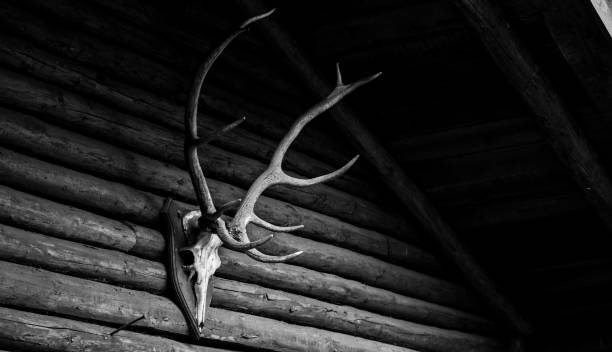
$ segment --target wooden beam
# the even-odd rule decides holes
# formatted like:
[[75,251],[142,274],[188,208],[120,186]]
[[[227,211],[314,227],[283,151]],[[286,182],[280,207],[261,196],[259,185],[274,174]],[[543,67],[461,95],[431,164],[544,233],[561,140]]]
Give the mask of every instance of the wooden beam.
[[[544,20],[552,37],[563,56],[578,78],[587,93],[599,109],[608,110],[612,104],[612,40],[611,35],[604,27],[612,26],[612,18],[609,7],[609,1],[602,0],[598,1],[554,0],[538,0]],[[598,13],[602,20],[597,17]]]
[[[122,223],[40,198],[0,186],[0,222],[29,230],[47,234],[58,239],[67,239],[73,242],[83,243],[114,250],[114,258],[125,258],[121,253],[125,252],[140,256],[152,253],[143,253],[141,249],[136,248],[132,251],[127,251],[121,246],[121,241],[132,242],[136,235],[120,231]],[[463,331],[484,331],[491,325],[489,320],[451,308],[396,296],[397,300],[384,302],[390,307],[383,313],[388,316],[394,315],[399,319]],[[222,252],[222,257],[229,266],[242,268],[245,277],[234,276],[236,280],[248,281],[274,288],[275,282],[282,283],[285,274],[302,276],[298,284],[281,288],[286,292],[290,289],[294,292],[301,293],[303,297],[307,295],[329,300],[333,295],[332,291],[320,290],[312,286],[302,286],[307,290],[301,291],[301,284],[309,285],[316,280],[323,281],[329,276],[318,274],[312,282],[308,277],[311,271],[293,270],[284,273],[266,270],[266,265],[244,266],[238,262],[246,257],[233,255],[231,251],[227,251],[227,256]],[[151,233],[153,248],[161,248],[155,257],[146,257],[161,262],[164,248],[163,236],[159,232],[148,229]],[[351,263],[353,268],[367,268],[370,264],[365,256]],[[323,256],[330,257],[348,254],[340,252],[335,253],[323,250]],[[95,238],[98,232],[110,232],[108,238]],[[377,311],[375,305],[370,304],[366,307],[369,312]],[[328,266],[334,266],[334,261],[327,259],[319,262],[326,262]],[[49,267],[51,260],[46,260],[40,264]],[[375,276],[371,269],[364,269],[371,277]],[[340,295],[338,304],[347,304]],[[78,265],[75,264],[71,269],[74,276]],[[353,300],[351,305],[358,307],[359,303]],[[61,216],[67,221],[56,221]],[[96,280],[104,279],[99,273]],[[20,251],[15,250],[11,255],[15,255]],[[29,255],[36,255],[36,251],[32,251]],[[126,279],[116,279],[117,283]],[[369,299],[376,300],[376,296]],[[384,273],[377,274],[382,277]],[[149,284],[154,284],[151,279]]]
[[[215,277],[213,286],[212,307],[220,308],[262,316],[295,324],[311,326],[358,336],[379,341],[408,347],[423,348],[429,338],[441,344],[462,344],[466,348],[471,345],[479,345],[487,340],[472,334],[457,333],[457,331],[469,331],[490,334],[496,330],[492,322],[468,315],[439,314],[435,319],[445,325],[446,329],[401,320],[343,305],[334,304],[296,294],[247,283]],[[109,283],[130,289],[141,290],[160,295],[167,291],[167,275],[163,263],[146,260],[119,252],[84,245],[22,230],[8,226],[0,225],[0,258],[7,261],[101,282]],[[361,324],[359,329],[355,329],[355,323]]]
[[[19,20],[2,18],[3,13],[7,12],[14,16],[22,13],[4,3],[0,7],[0,25],[9,27],[7,31],[14,31],[50,51],[56,52],[63,57],[35,48],[32,44],[14,36],[3,35],[0,40],[4,44],[0,50],[0,60],[20,71],[26,70],[48,81],[96,98],[129,111],[143,118],[173,128],[183,128],[182,116],[184,107],[167,98],[174,95],[163,90],[169,86],[186,85],[187,76],[158,63],[146,57],[105,43],[93,37],[81,37],[71,32],[61,32],[37,42],[41,35],[53,31],[34,17],[18,17]],[[207,82],[206,91],[211,93],[202,96],[203,104],[215,111],[214,115],[231,116],[232,120],[243,115],[248,116],[245,124],[257,133],[249,133],[240,129],[232,132],[233,141],[228,141],[228,135],[216,142],[224,148],[268,162],[276,147],[276,140],[282,138],[290,126],[291,121],[285,116],[254,104],[238,94],[232,94]],[[314,129],[307,129],[295,146],[303,151],[306,144],[309,151],[317,149],[317,158],[329,153],[329,149],[339,149],[345,157],[334,158],[333,166],[327,166],[314,158],[292,151],[288,155],[306,158],[303,162],[291,157],[287,160],[286,169],[312,177],[335,170],[338,165],[343,165],[353,153]],[[369,189],[365,183],[353,177],[345,175],[330,181],[330,185],[347,185],[351,188],[339,188],[358,194],[366,193],[370,199],[378,199],[379,195]],[[227,121],[212,121],[210,114],[203,111],[199,120],[203,132],[215,131],[217,127],[226,125]],[[187,99],[179,88],[177,100],[183,102]],[[272,130],[272,140],[260,137]],[[100,72],[110,72],[107,77],[101,79]],[[102,52],[107,56],[104,60],[95,54]],[[28,26],[20,27],[21,20],[27,22]],[[162,80],[152,79],[156,75],[162,76]],[[111,66],[112,62],[121,62],[121,65]],[[140,83],[146,90],[135,87]],[[74,52],[80,52],[84,55],[74,56]],[[84,67],[80,62],[96,68]],[[125,84],[126,80],[133,83]]]
[[[133,325],[154,335],[167,335],[184,338],[190,335],[184,316],[176,305],[168,298],[151,294],[143,291],[138,291],[82,279],[26,266],[0,261],[0,299],[5,305],[72,317],[119,326],[144,315],[146,318]],[[276,320],[217,308],[210,308],[199,343],[209,343],[213,341],[231,342],[247,347],[285,352],[295,351],[306,352],[314,351],[329,352],[333,351],[356,352],[376,351],[397,352],[408,352],[413,350],[353,336],[306,326],[291,324]],[[476,351],[496,351],[495,346],[488,345]]]
[[114,327],[103,326],[70,319],[18,310],[2,307],[0,311],[0,347],[7,348],[11,351],[54,352],[76,352],[89,351],[93,352],[110,351],[127,351],[142,352],[146,351],[167,352],[231,352],[231,350],[188,344],[163,337],[151,335],[124,330],[110,338],[109,334],[113,331]]
[[[131,223],[117,221],[76,208],[64,205],[2,186],[0,186],[0,222],[61,238],[105,248],[111,248],[146,258],[161,260],[165,246],[163,236],[157,231]],[[392,287],[402,287],[398,284],[405,277],[406,269],[375,258],[335,246],[313,241],[289,234],[277,233],[273,242],[262,248],[265,252],[279,255],[304,249],[303,259],[292,263],[311,269],[357,280],[366,283],[370,282],[378,287],[387,287],[394,292],[398,290]],[[250,233],[256,238],[263,238],[268,232],[253,226]]]
[[594,7],[609,35],[612,36],[612,1],[608,0],[591,0],[590,2]]
[[[174,166],[62,129],[47,124],[32,117],[0,108],[0,135],[4,145],[67,166],[86,171],[92,174],[157,192],[161,194],[169,194],[176,198],[194,202],[194,194],[186,172]],[[340,221],[336,218],[327,216],[268,198],[263,196],[257,208],[261,215],[270,218],[270,213],[278,214],[273,219],[279,223],[318,223],[319,232],[313,232],[316,226],[301,234],[308,237],[365,253],[420,269],[427,268],[427,271],[441,272],[441,266],[432,254],[412,245],[374,231],[360,228]],[[215,201],[222,204],[243,195],[244,191],[225,183],[209,178],[209,186],[213,192]],[[151,143],[150,148],[154,149],[165,145],[161,142],[157,145]],[[167,150],[177,148],[166,146],[161,148]],[[141,129],[142,135],[147,134]]]
[[[60,92],[39,82],[32,81],[22,76],[9,74],[0,68],[0,79],[7,84],[12,83],[11,87],[0,88],[0,101],[31,109],[35,112],[42,112],[54,124],[68,127],[79,126],[80,132],[94,136],[124,148],[116,147],[112,148],[120,153],[127,149],[134,149],[140,153],[171,164],[162,168],[173,169],[175,175],[181,174],[177,181],[184,176],[185,161],[181,151],[180,132],[166,129],[81,98],[69,92]],[[307,189],[285,186],[274,187],[265,193],[265,202],[271,201],[277,204],[277,209],[269,212],[277,214],[284,213],[283,218],[274,219],[275,223],[287,223],[288,217],[293,217],[299,214],[298,222],[309,221],[304,218],[316,218],[324,215],[333,222],[349,224],[369,228],[387,233],[399,233],[413,238],[414,242],[418,242],[419,233],[409,222],[373,203],[323,185],[316,185]],[[264,163],[208,145],[200,161],[206,165],[207,177],[226,182],[212,181],[227,190],[233,189],[234,194],[241,198],[246,189],[266,167]],[[24,115],[0,108],[3,123],[28,119],[41,126],[39,132],[29,129],[33,133],[43,134],[45,129],[58,130],[51,126]],[[54,100],[61,97],[65,100],[63,106],[55,108]],[[21,141],[17,138],[12,140],[21,148],[28,147],[28,143]],[[299,210],[287,207],[283,201],[299,206]],[[172,188],[186,188],[181,181]],[[192,198],[193,194],[186,193],[181,196]],[[8,135],[11,131],[3,130],[2,135]],[[126,175],[139,176],[131,171]],[[311,231],[315,228],[305,224]],[[242,190],[233,185],[245,187]],[[385,221],[375,221],[376,217]],[[75,133],[75,139],[81,139]]]
[[[500,291],[457,237],[454,231],[442,218],[439,213],[425,195],[405,173],[393,157],[389,154],[369,131],[344,104],[340,105],[330,111],[341,129],[361,151],[367,160],[375,167],[382,179],[417,219],[430,235],[434,237],[452,261],[492,308],[503,316],[517,330],[523,333],[527,333],[531,331],[530,325]],[[287,57],[306,84],[309,89],[319,96],[324,96],[331,90],[331,86],[320,76],[290,35],[274,20],[270,20],[264,25],[258,27],[263,31],[269,41],[278,46],[281,52]],[[260,1],[252,1],[240,0],[239,2],[248,14],[263,13],[266,8]]]
[[[400,312],[400,301],[411,305],[412,297],[452,307],[458,307],[472,311],[480,310],[480,303],[472,292],[457,284],[405,269],[402,280],[396,283],[409,297],[354,281],[288,264],[277,264],[273,267],[252,260],[245,262],[238,261],[232,266],[223,266],[216,272],[220,275],[226,273],[236,279],[244,281],[260,280],[268,285],[279,285],[280,289],[295,290],[298,283],[295,278],[300,277],[299,284],[303,286],[310,295],[318,294],[325,299],[357,306],[362,305],[364,309],[382,310],[386,314],[394,315]],[[47,197],[122,219],[129,219],[147,226],[156,226],[157,218],[164,201],[163,197],[141,191],[119,183],[113,183],[35,159],[0,148],[0,181],[10,186],[42,194]],[[234,256],[239,255],[231,251],[219,251],[223,259],[223,253]],[[296,257],[291,263],[300,262]],[[260,270],[259,274],[255,274],[252,270]],[[246,254],[239,254],[243,259]],[[353,270],[360,268],[354,265]],[[376,281],[376,277],[368,279]]]
[[574,123],[572,115],[555,89],[531,54],[495,2],[487,0],[455,0],[491,55],[494,60],[523,99],[531,108],[537,121],[547,136],[548,140],[559,158],[571,171],[578,184],[609,230],[612,231],[612,183],[608,174],[588,141]]

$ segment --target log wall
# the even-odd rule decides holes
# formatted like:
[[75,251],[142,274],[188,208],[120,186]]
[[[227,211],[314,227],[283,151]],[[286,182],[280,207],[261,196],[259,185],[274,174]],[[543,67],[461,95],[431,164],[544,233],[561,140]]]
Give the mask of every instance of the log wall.
[[[496,324],[479,299],[443,261],[410,220],[399,215],[364,163],[334,182],[305,189],[274,187],[259,200],[256,211],[262,218],[278,224],[304,223],[305,228],[292,234],[280,233],[261,249],[269,254],[285,254],[301,248],[305,253],[285,264],[263,264],[231,250],[221,249],[222,265],[215,277],[212,304],[203,339],[194,341],[178,308],[167,296],[163,235],[159,232],[158,215],[165,197],[171,196],[192,207],[196,202],[182,156],[182,107],[192,71],[216,39],[228,28],[228,20],[215,14],[200,33],[189,33],[172,21],[163,21],[163,9],[144,1],[135,12],[133,3],[115,0],[96,3],[30,0],[0,3],[0,210],[0,349],[43,351],[55,350],[200,351],[213,345],[217,351],[259,349],[282,351],[495,351],[505,349],[504,329]],[[245,124],[200,153],[216,203],[237,199],[264,168],[278,140],[299,113],[312,104],[292,82],[282,62],[267,53],[255,35],[251,34],[233,44],[206,82],[199,122],[202,133],[210,132],[240,114],[248,116]],[[288,171],[301,177],[330,172],[355,152],[333,133],[308,127],[298,139],[284,162]],[[111,337],[109,331],[144,314],[145,319]],[[254,226],[249,230],[253,239],[267,235],[265,230]]]

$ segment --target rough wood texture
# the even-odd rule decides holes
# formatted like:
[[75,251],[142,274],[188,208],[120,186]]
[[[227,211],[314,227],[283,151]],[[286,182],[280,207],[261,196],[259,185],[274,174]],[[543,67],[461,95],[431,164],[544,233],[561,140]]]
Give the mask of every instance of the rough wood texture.
[[0,186],[0,222],[61,238],[105,248],[109,248],[137,255],[144,258],[155,259],[160,259],[164,253],[165,245],[163,236],[157,231],[128,222],[114,220],[77,208],[61,204],[12,189],[4,186]]
[[[143,118],[174,129],[183,129],[183,124],[179,117],[183,115],[183,107],[162,97],[122,83],[106,77],[102,79],[92,70],[69,59],[63,59],[45,51],[40,50],[20,39],[0,34],[3,45],[0,49],[0,61],[18,70],[24,70],[40,78],[93,97]],[[272,140],[242,129],[236,129],[229,135],[224,135],[212,143],[228,150],[264,162],[268,162],[276,146]],[[285,166],[288,170],[309,176],[324,174],[330,171],[333,167],[300,152],[289,151]],[[371,200],[376,200],[377,195],[374,191],[359,189],[364,183],[354,177],[346,176],[330,185],[358,194]],[[321,135],[311,136],[311,133],[307,133],[295,142],[296,149],[304,151],[304,141],[326,148],[328,156],[330,150],[343,150],[342,146],[329,142],[333,139]],[[203,134],[211,133],[222,127],[224,122],[204,111],[199,117],[199,127]],[[250,120],[257,117],[233,105],[223,104],[225,112],[228,116],[244,115]],[[350,158],[348,151],[333,160],[333,164],[340,164]],[[261,130],[268,129],[268,126],[262,126]]]
[[[71,25],[79,31],[84,31],[111,43],[115,43],[153,59],[177,71],[191,73],[224,35],[236,29],[238,22],[224,29],[216,28],[210,22],[204,23],[200,22],[196,32],[189,34],[185,24],[186,20],[182,19],[183,30],[171,27],[175,24],[169,15],[167,21],[154,20],[154,26],[150,22],[145,25],[146,30],[125,19],[118,18],[114,12],[105,10],[109,1],[102,1],[99,6],[88,3],[75,4],[65,0],[56,0],[52,5],[45,1],[33,0],[18,1],[20,6],[24,5],[40,13],[42,18],[52,18]],[[261,51],[261,45],[253,45],[257,39],[251,34],[246,34],[221,57],[215,65],[215,69],[209,78],[218,82],[216,86],[223,85],[231,89],[236,89],[235,85],[244,85],[246,88],[256,86],[267,91],[263,96],[286,97],[287,101],[274,104],[277,100],[263,102],[274,107],[291,107],[293,111],[300,106],[296,103],[303,94],[283,71],[283,62],[278,58]],[[140,15],[161,10],[153,8],[147,1],[136,2],[132,4],[124,3],[123,12],[134,6],[138,6]],[[242,96],[255,94],[248,92],[240,92]]]
[[[42,83],[14,73],[0,69],[0,76],[6,84],[0,91],[0,101],[36,112],[44,112],[52,122],[72,128],[79,125],[79,132],[83,132],[137,151],[143,154],[183,167],[185,163],[182,148],[182,135],[177,131],[171,131],[159,126],[130,116],[87,100],[65,91],[59,91]],[[379,223],[377,227],[391,233],[398,232],[415,240],[419,238],[414,227],[400,217],[384,210],[372,203],[352,196],[324,185],[316,185],[309,188],[275,187],[265,194],[311,209],[298,209],[269,197],[263,197],[258,210],[263,218],[277,224],[292,223],[303,223],[305,227],[304,231],[360,231],[354,226],[340,221],[330,216],[336,216],[362,226],[371,226]],[[200,161],[205,165],[207,176],[218,179],[227,180],[244,187],[249,186],[266,167],[266,164],[208,145]],[[234,194],[244,192],[225,183],[212,181],[216,186],[210,185],[227,193],[227,189],[233,188]],[[220,203],[242,197],[239,195]],[[320,226],[326,222],[325,230]],[[332,215],[328,216],[311,210]],[[301,219],[290,219],[294,217],[301,217]]]
[[[267,317],[292,323],[317,327],[328,330],[336,331],[398,345],[417,347],[424,345],[424,339],[428,338],[461,344],[466,340],[478,345],[479,337],[455,332],[391,318],[346,306],[336,305],[298,295],[231,280],[215,278],[212,306]],[[97,281],[107,282],[129,288],[143,290],[157,294],[164,292],[167,288],[167,275],[164,267],[161,263],[149,261],[114,251],[87,246],[34,233],[0,224],[0,259]],[[468,331],[490,333],[495,329],[492,323],[483,319],[450,310],[438,310],[428,321],[434,325],[461,331]]]
[[[444,220],[433,205],[424,194],[405,173],[399,165],[374,137],[346,107],[340,104],[331,112],[341,128],[360,149],[365,157],[376,169],[385,183],[391,188],[401,201],[417,219],[430,235],[440,244],[447,255],[472,285],[482,296],[490,306],[503,316],[519,331],[528,332],[532,329],[530,325],[499,290],[457,237],[454,231]],[[280,25],[271,20],[262,30],[271,42],[276,44],[280,50],[293,64],[311,91],[318,95],[327,94],[330,86],[320,76],[293,40]],[[259,12],[265,7],[259,2],[240,1],[243,7],[249,13]]]
[[[137,68],[136,72],[124,77],[117,76],[117,71],[106,71],[107,74],[127,80],[139,85],[154,85],[173,97],[180,97],[189,84],[185,74],[193,74],[195,66],[190,66],[198,60],[198,53],[184,48],[175,48],[173,53],[176,57],[168,60],[168,56],[159,57],[160,51],[166,54],[174,50],[157,37],[143,32],[143,36],[134,40],[139,40],[141,44],[127,43],[122,43],[123,48],[120,53],[114,54],[110,51],[97,53],[102,58],[109,59],[120,57],[126,58],[131,56],[152,57],[156,60],[146,67]],[[48,41],[45,45],[55,45],[62,42],[70,42],[74,45],[90,45],[95,42],[101,41],[80,28],[72,26],[65,26],[71,21],[61,17],[73,15],[75,11],[64,11],[63,15],[45,13],[49,9],[44,9],[39,5],[28,6],[21,1],[13,1],[14,6],[7,2],[3,3],[0,9],[1,16],[6,17],[4,25],[20,31],[29,28],[36,27],[35,22],[48,27],[38,34],[44,37],[32,39]],[[294,89],[288,88],[285,92],[275,87],[271,83],[254,79],[253,76],[262,73],[249,73],[244,61],[242,66],[233,65],[228,67],[226,58],[219,67],[223,74],[211,76],[217,86],[221,86],[235,94],[266,105],[285,114],[295,113],[300,104],[294,93]],[[111,28],[119,31],[112,32],[114,42],[121,41],[120,36],[132,36],[137,35],[139,31],[123,31],[119,28]],[[148,73],[150,78],[158,83],[144,82],[136,77],[140,73]],[[263,71],[267,71],[265,61],[259,60],[251,64]],[[87,17],[84,12],[78,15],[79,19],[74,19],[78,27]],[[150,48],[149,52],[141,54],[133,52],[144,45]],[[84,52],[76,54],[72,51],[71,55],[88,60],[89,54]],[[15,21],[28,21],[27,25],[17,28],[13,27]],[[107,62],[98,62],[98,66],[110,65],[117,66],[118,62]],[[170,78],[165,87],[158,85],[163,77]],[[150,69],[154,67],[164,70],[156,72]],[[103,31],[106,29],[98,26],[97,30]],[[284,101],[277,99],[281,93]],[[108,41],[104,41],[105,46],[110,47]],[[128,22],[122,27],[130,27]],[[76,8],[79,6],[71,6],[68,8]],[[224,81],[225,76],[230,81]],[[276,80],[284,85],[280,79]],[[57,6],[62,6],[60,1]]]
[[[170,194],[181,199],[194,200],[187,173],[173,166],[90,139],[46,124],[23,115],[0,109],[3,117],[1,124],[6,127],[0,132],[6,144],[39,156],[50,158],[78,169],[85,170],[115,180],[121,180],[142,188],[156,190],[163,194]],[[417,268],[427,268],[436,270],[439,266],[427,252],[376,232],[359,228],[308,210],[298,208],[264,197],[257,209],[263,218],[267,217],[282,223],[301,223],[312,224],[315,230],[301,231],[303,236],[338,244],[344,247],[353,249]],[[209,183],[218,204],[242,197],[244,191],[223,183],[211,179]]]
[[[259,263],[242,254],[223,250],[220,254],[224,264],[218,271],[217,275],[288,291],[340,304],[348,304],[375,312],[397,317],[402,319],[427,322],[439,312],[443,315],[451,313],[460,316],[464,313],[435,304],[392,293],[388,291],[367,286],[357,282],[291,265],[281,264],[272,266]],[[35,223],[37,227],[31,229],[82,242],[95,243],[89,232],[81,233],[82,226],[77,223],[72,226],[61,227],[53,223],[39,225],[47,218],[35,209],[41,206],[53,206],[55,214],[72,214],[66,211],[66,207],[59,204],[43,200],[14,191],[6,188],[7,201],[2,198],[1,218],[11,220],[10,224],[16,226],[24,226],[29,229],[28,224]],[[89,224],[93,227],[105,226],[94,217]],[[158,248],[163,242],[162,235],[155,232],[158,241],[154,247]],[[97,230],[111,233],[110,229],[102,228]],[[79,217],[87,216],[87,212],[80,212]],[[78,236],[83,236],[83,240],[78,240]],[[20,209],[25,209],[23,216]],[[467,305],[475,306],[468,301]],[[22,216],[30,218],[22,220]],[[6,216],[7,211],[12,215]],[[406,283],[411,282],[403,278]]]
[[608,228],[612,232],[612,183],[607,172],[600,163],[596,154],[588,141],[574,123],[572,115],[559,95],[513,29],[495,2],[484,0],[456,0],[458,4],[494,60],[523,99],[532,109],[535,117],[560,160],[568,167],[588,199]]
[[[2,283],[0,293],[2,301],[13,306],[29,309],[45,310],[56,313],[108,323],[119,324],[132,320],[144,314],[145,318],[134,325],[149,331],[177,335],[189,335],[187,325],[179,309],[171,301],[166,298],[139,291],[135,291],[31,268],[15,264],[2,262]],[[206,320],[203,337],[208,340],[216,340],[232,342],[251,347],[262,348],[272,348],[278,351],[408,351],[408,349],[381,343],[353,336],[308,327],[289,324],[274,320],[215,308],[211,308]],[[481,351],[493,351],[500,346],[492,342],[479,346]]]
[[[172,79],[168,82],[184,81],[185,87],[190,80],[175,73],[143,56],[132,55],[124,48],[119,48],[104,44],[95,39],[69,40],[75,34],[65,33],[66,37],[46,37],[54,31],[42,22],[18,9],[3,3],[6,8],[0,7],[0,16],[3,12],[8,18],[1,24],[29,38],[45,49],[68,57],[60,58],[52,54],[35,49],[31,54],[26,51],[8,49],[12,57],[6,60],[14,63],[22,59],[20,67],[39,72],[44,71],[46,77],[70,86],[75,86],[96,97],[117,104],[128,111],[137,110],[154,111],[154,114],[138,112],[144,117],[157,120],[166,119],[166,124],[171,123],[182,116],[182,104],[185,99],[182,92],[178,98],[179,106],[174,102],[118,81],[125,82],[125,77],[132,77],[148,84],[155,72],[167,72],[165,79]],[[249,117],[244,124],[257,134],[266,134],[274,140],[282,137],[293,121],[285,115],[279,116],[278,112],[256,106],[247,99],[222,89],[207,86],[206,92],[202,97],[206,106],[232,120],[243,115]],[[313,154],[322,159],[331,161],[333,165],[342,165],[353,153],[340,143],[334,143],[328,136],[314,131],[308,131],[296,143],[296,149]],[[287,164],[288,169],[301,173],[323,174],[319,167],[329,170],[333,168],[311,158],[306,158],[310,161],[303,165],[290,159]],[[359,190],[359,181],[352,177],[346,176],[332,183],[350,190],[364,193],[372,199],[373,194],[367,190]],[[98,60],[96,55],[102,52],[111,56],[106,60]],[[8,38],[7,47],[24,40]],[[93,65],[96,71],[83,67],[82,63]],[[155,67],[148,74],[141,72],[147,67]],[[100,71],[109,71],[108,75],[101,77]],[[274,146],[274,142],[267,141],[258,142]],[[246,151],[247,155],[256,155],[255,151]],[[75,51],[88,54],[74,56]],[[330,149],[337,150],[339,153],[329,153]],[[129,33],[122,33],[119,37],[129,36]],[[247,137],[253,138],[253,134],[246,133]],[[24,27],[18,23],[29,23]],[[293,151],[290,155],[301,155]],[[39,41],[44,35],[47,40]],[[31,44],[24,44],[30,49]],[[167,98],[168,93],[161,93]]]
[[11,349],[38,352],[81,352],[85,351],[94,352],[120,351],[129,352],[230,352],[231,350],[192,345],[157,336],[148,335],[125,330],[111,337],[107,335],[116,328],[51,316],[5,308],[0,308],[0,346]]
[[[106,248],[116,249],[146,258],[160,260],[164,249],[164,238],[159,232],[137,225],[115,221],[92,213],[0,186],[0,221],[5,223],[62,238]],[[282,254],[294,251],[298,248],[307,249],[300,259],[293,262],[294,264],[356,280],[391,289],[399,282],[404,282],[403,270],[378,260],[336,247],[302,239],[288,234],[277,234],[273,242],[262,248],[267,253]],[[256,239],[264,236],[268,233],[253,226],[251,232]]]

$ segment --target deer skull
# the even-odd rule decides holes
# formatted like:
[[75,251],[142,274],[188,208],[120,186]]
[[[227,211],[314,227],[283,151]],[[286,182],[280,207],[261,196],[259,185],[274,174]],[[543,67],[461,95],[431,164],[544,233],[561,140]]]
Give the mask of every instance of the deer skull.
[[[218,248],[223,244],[217,235],[213,233],[205,231],[198,231],[198,239],[193,245],[187,246],[179,250],[179,254],[183,262],[183,268],[189,272],[189,281],[193,281],[193,286],[196,299],[196,318],[199,330],[201,331],[204,325],[206,309],[210,302],[212,283],[211,277],[220,266],[221,262],[218,253]],[[201,215],[201,211],[192,211],[184,216],[183,221],[183,230],[187,233],[192,233],[199,229],[197,220]]]

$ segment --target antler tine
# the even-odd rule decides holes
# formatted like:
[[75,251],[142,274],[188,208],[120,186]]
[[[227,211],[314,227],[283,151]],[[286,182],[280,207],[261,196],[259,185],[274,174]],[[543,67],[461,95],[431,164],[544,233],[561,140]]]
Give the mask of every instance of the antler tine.
[[[211,67],[220,55],[233,39],[246,30],[248,25],[254,22],[269,16],[274,10],[261,15],[255,16],[249,19],[242,24],[239,29],[232,33],[216,48],[212,52],[209,56],[197,70],[188,99],[187,106],[185,112],[185,142],[184,146],[185,156],[189,172],[202,214],[206,214],[214,216],[216,210],[198,158],[197,147],[207,143],[221,134],[235,127],[245,119],[243,118],[227,126],[221,130],[202,140],[199,139],[197,132],[197,114],[199,97],[203,83]],[[219,229],[218,235],[225,245],[232,249],[244,251],[255,247],[264,243],[272,238],[272,235],[253,242],[241,242],[236,240],[227,232],[224,221],[217,216],[214,221]]]
[[222,216],[229,210],[233,207],[239,205],[242,201],[243,200],[239,198],[228,202],[222,205],[217,209],[215,213],[211,214],[202,214],[202,215],[206,220],[210,222],[214,221]]
[[261,262],[272,263],[277,263],[284,262],[288,260],[298,256],[304,252],[301,250],[288,255],[280,256],[273,256],[265,254],[256,249],[251,249],[246,252],[247,255],[256,260]]
[[235,128],[246,120],[246,117],[242,117],[210,134],[205,138],[198,138],[196,143],[196,147],[200,147],[208,144],[222,135],[226,133]]
[[[342,80],[339,63],[336,67],[337,75],[337,81],[336,86],[328,96],[300,116],[280,142],[267,169],[257,178],[248,191],[243,202],[229,225],[230,233],[237,235],[243,240],[247,240],[246,227],[248,223],[254,223],[272,231],[292,231],[300,228],[304,225],[283,227],[271,224],[258,217],[254,212],[255,203],[261,194],[269,187],[276,184],[287,184],[297,186],[306,186],[324,182],[339,176],[345,172],[357,161],[358,155],[349,161],[346,165],[335,171],[325,175],[309,179],[301,179],[289,176],[282,169],[282,161],[288,149],[307,123],[336,104],[344,97],[359,87],[378,77],[380,73],[359,80],[351,84],[345,85]],[[286,256],[268,256],[256,250],[249,250],[248,254],[255,259],[268,262],[274,262],[283,261],[298,256],[299,252]]]
[[281,167],[284,156],[292,143],[307,123],[311,121],[316,117],[335,105],[344,97],[363,85],[375,79],[380,76],[381,72],[375,74],[364,78],[348,85],[343,84],[339,63],[336,63],[337,81],[336,86],[328,96],[312,107],[306,112],[294,123],[277,148],[272,158],[270,165]]

